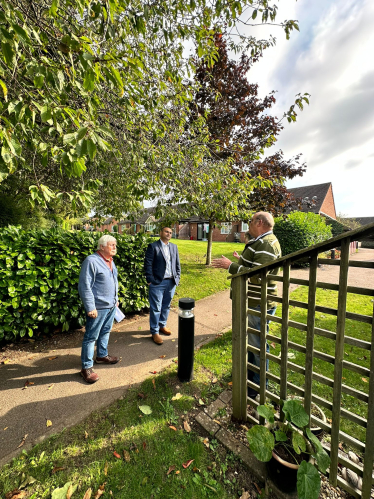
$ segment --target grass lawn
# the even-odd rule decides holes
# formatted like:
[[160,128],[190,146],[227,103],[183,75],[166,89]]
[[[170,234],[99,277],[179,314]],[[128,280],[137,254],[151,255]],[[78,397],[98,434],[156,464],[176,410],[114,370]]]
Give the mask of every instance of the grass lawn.
[[[371,316],[373,312],[373,305],[371,297],[348,294],[347,303],[347,311]],[[370,352],[350,345],[345,345],[344,354],[347,361],[370,368]],[[350,320],[346,320],[346,326],[345,335],[368,341],[371,339],[371,325]],[[347,385],[368,394],[369,383],[368,379],[357,373],[343,369],[343,384]],[[349,395],[343,393],[341,407],[362,417],[367,418],[367,404]],[[338,293],[330,290],[317,289],[316,303],[319,305],[337,308],[337,301]],[[341,430],[362,441],[365,441],[365,429],[342,417],[341,422]],[[315,335],[314,349],[335,357],[335,341]],[[316,327],[336,332],[336,317],[316,312]],[[334,365],[318,359],[314,359],[314,371],[332,379],[334,378]],[[332,401],[332,388],[313,380],[312,391],[322,398]],[[307,310],[294,307],[290,307],[290,319],[307,324]],[[306,333],[297,329],[290,328],[289,333],[289,340],[305,346],[306,342]],[[292,294],[292,299],[308,302],[308,287],[299,287]],[[299,386],[304,386],[304,378],[301,374],[290,371],[288,377],[290,382]],[[305,354],[291,350],[292,362],[305,367]],[[270,332],[280,337],[281,325],[273,323],[270,327]],[[273,373],[279,376],[280,367],[271,361],[270,369]],[[276,355],[280,354],[280,345],[270,346],[270,352]],[[270,390],[279,393],[279,385],[272,383]],[[281,305],[277,309],[276,315],[281,317]],[[331,418],[329,411],[323,409],[327,417]]]
[[[70,482],[78,488],[71,497],[82,499],[87,489],[92,488],[92,498],[100,496],[100,486],[105,490],[105,497],[140,499],[148,498],[173,499],[180,497],[198,499],[207,497],[228,498],[241,496],[241,483],[238,477],[248,475],[245,470],[240,472],[242,466],[234,455],[227,451],[214,440],[200,436],[196,423],[192,424],[191,414],[201,410],[216,398],[226,387],[231,378],[231,334],[225,334],[196,352],[195,361],[195,379],[189,383],[181,383],[177,380],[175,363],[163,373],[148,379],[136,388],[129,389],[124,399],[113,403],[108,409],[96,412],[79,425],[55,435],[0,469],[0,497],[26,483],[27,498],[66,498],[66,491],[60,495],[52,492]],[[148,406],[152,412],[148,415],[144,414],[138,406]],[[190,424],[191,430],[186,426],[185,421]]]
[[[227,279],[228,273],[226,270],[216,269],[205,265],[207,246],[207,242],[172,239],[172,242],[177,244],[181,262],[181,280],[172,303],[173,306],[177,306],[179,297],[190,297],[198,300],[205,297],[223,290],[229,288],[231,281]],[[212,259],[223,255],[234,261],[233,252],[236,251],[240,254],[244,247],[243,243],[225,243],[213,242],[212,249]]]

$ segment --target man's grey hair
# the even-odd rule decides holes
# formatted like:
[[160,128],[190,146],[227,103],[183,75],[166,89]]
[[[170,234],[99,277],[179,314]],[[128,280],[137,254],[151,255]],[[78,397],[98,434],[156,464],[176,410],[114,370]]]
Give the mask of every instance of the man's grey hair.
[[262,221],[263,225],[267,226],[272,229],[274,226],[274,219],[271,213],[265,212],[259,212],[257,213],[256,214],[256,218]]
[[106,245],[110,242],[117,242],[116,238],[108,234],[103,236],[98,240],[97,249],[98,250],[99,250],[103,247],[108,246]]

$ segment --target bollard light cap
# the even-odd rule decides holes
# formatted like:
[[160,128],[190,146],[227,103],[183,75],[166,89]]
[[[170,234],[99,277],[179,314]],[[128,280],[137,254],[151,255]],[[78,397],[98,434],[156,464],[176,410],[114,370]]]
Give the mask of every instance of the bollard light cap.
[[179,299],[179,308],[185,310],[192,310],[195,306],[195,300],[191,298],[183,298]]

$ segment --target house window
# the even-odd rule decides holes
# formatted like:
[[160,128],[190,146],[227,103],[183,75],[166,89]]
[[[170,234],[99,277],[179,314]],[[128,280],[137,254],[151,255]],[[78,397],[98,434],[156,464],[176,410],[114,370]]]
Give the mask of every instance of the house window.
[[156,227],[154,223],[145,223],[144,228],[145,232],[153,232],[155,228]]
[[230,234],[231,228],[232,228],[231,223],[227,222],[221,224],[221,234]]
[[248,223],[246,223],[242,222],[242,227],[241,231],[243,232],[247,232],[248,230]]

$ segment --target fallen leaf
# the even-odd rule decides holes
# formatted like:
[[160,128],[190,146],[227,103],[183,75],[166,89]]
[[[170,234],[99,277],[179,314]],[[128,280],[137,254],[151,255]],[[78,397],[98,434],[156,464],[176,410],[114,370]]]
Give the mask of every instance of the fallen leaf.
[[90,499],[91,497],[92,491],[90,487],[89,490],[88,488],[84,496],[83,495],[83,499]]
[[25,434],[21,442],[17,448],[18,448],[22,447],[25,443],[26,439],[28,436],[28,434]]
[[243,430],[247,431],[250,429],[245,425],[240,425],[240,426]]
[[212,382],[213,384],[217,383],[218,379],[217,378],[213,378]]
[[174,342],[177,340],[173,339],[170,341]]
[[[243,489],[242,490],[242,494],[239,499],[250,499],[250,497],[249,492],[248,492]],[[255,485],[259,493],[260,495],[261,493],[261,489],[259,489],[258,485],[254,482]]]
[[173,465],[171,466],[170,466],[167,472],[167,476],[168,475],[173,471],[174,471],[176,467],[177,466]]
[[20,499],[24,498],[27,494],[27,492],[26,491],[22,491],[18,489],[14,489],[14,490],[5,494],[5,499]]
[[26,387],[36,384],[33,382],[29,382],[31,381],[27,380],[24,385],[24,388],[28,388]]
[[87,439],[89,435],[87,431],[85,431],[85,439]]
[[173,396],[171,400],[172,400],[172,401],[181,399],[183,396],[181,393],[178,393],[174,396]]
[[141,405],[143,406],[139,406],[139,408],[143,414],[144,414],[148,415],[152,413],[152,411],[150,407],[146,405]]
[[9,427],[5,427],[3,431],[6,431],[8,428]]
[[209,448],[209,440],[210,439],[206,438],[203,440],[203,444],[208,448]]
[[107,476],[108,470],[108,462],[106,462],[104,468],[104,472],[105,476]]
[[153,387],[156,392],[156,390],[155,380],[153,377],[152,381]]
[[[262,490],[256,482],[254,482],[254,484],[257,490],[260,495],[262,494]],[[250,497],[248,494],[248,498]],[[243,499],[242,497],[241,499]]]
[[[27,476],[19,486],[19,489],[23,489],[26,488],[27,485],[30,485],[36,482],[36,479],[31,476]],[[22,474],[22,478],[24,478],[24,476],[26,475]]]
[[143,444],[143,450],[147,449],[146,448],[146,442],[143,442],[142,446]]
[[8,364],[10,361],[10,359],[6,359],[1,363],[6,364]]
[[157,374],[157,371],[152,371],[149,373],[153,374]]
[[79,486],[77,485],[73,485],[73,483],[72,482],[68,482],[61,488],[56,488],[52,493],[52,499],[64,499],[68,498],[70,499],[73,494],[77,488]]
[[191,428],[188,422],[186,421],[183,422],[184,430],[187,432],[191,432]]
[[160,358],[166,358],[166,355],[162,355],[160,356],[158,357]]
[[142,329],[141,325],[139,328],[138,326],[138,330],[141,330]]
[[48,388],[50,390],[54,385],[55,384],[51,384]]
[[228,384],[227,382],[228,386],[232,386],[232,382],[228,382]]
[[117,459],[121,459],[121,456],[115,451],[114,450],[113,454]]
[[142,393],[138,393],[138,398],[145,399],[145,395]]
[[100,486],[99,487],[95,496],[94,499],[98,499],[104,494],[105,490],[105,488],[106,482]]
[[218,314],[214,314],[214,316],[218,316]]
[[48,427],[52,426],[52,421],[51,420],[47,420],[46,422],[46,426]]
[[71,499],[71,497],[75,491],[77,487],[77,485],[73,486],[73,484],[70,484],[70,485],[66,494],[66,499]]
[[331,424],[332,423],[332,419],[327,418],[327,421]]
[[48,360],[54,360],[58,358],[58,356],[55,356],[48,358]]
[[363,381],[367,383],[369,381],[365,378],[361,378],[362,380]]
[[215,419],[213,421],[217,423],[219,425],[221,425],[221,422]]
[[130,462],[131,458],[129,452],[125,449],[124,448],[123,455],[124,453],[124,458],[126,462]]
[[59,471],[65,470],[67,468],[63,467],[55,467],[53,468],[51,473],[54,474]]
[[199,473],[200,472],[200,468],[199,470],[196,466],[194,466],[192,471],[195,473]]
[[201,399],[198,400],[199,405],[202,405],[200,406],[205,405],[203,400]]
[[177,428],[174,426],[169,426],[169,428],[175,431],[177,431]]
[[276,348],[276,346],[274,342],[273,342],[269,345],[274,349]]
[[187,469],[192,463],[194,460],[192,459],[193,460],[188,460],[187,462],[182,464],[183,468]]
[[176,475],[180,474],[180,471],[178,469],[175,473]]

